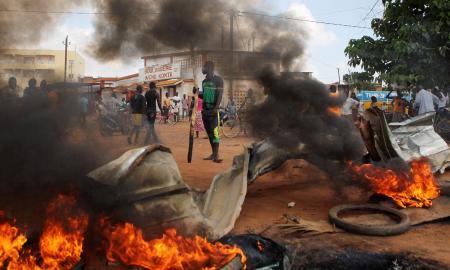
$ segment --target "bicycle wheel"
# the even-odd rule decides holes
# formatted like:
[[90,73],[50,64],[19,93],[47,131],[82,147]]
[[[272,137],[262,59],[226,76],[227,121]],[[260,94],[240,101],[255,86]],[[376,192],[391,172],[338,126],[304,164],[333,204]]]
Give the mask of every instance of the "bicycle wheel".
[[222,130],[223,135],[228,138],[233,138],[238,136],[240,132],[240,124],[238,119],[230,119],[223,123],[223,124],[221,128]]
[[169,118],[168,120],[168,124],[170,125],[174,125],[179,121],[175,121],[173,118]]
[[175,123],[173,116],[174,115],[169,115],[167,118],[167,122],[166,123],[170,125],[174,125]]

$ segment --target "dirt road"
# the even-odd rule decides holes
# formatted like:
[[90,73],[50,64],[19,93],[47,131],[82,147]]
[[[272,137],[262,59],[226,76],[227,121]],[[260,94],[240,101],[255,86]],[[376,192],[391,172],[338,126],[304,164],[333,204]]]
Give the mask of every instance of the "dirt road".
[[[250,187],[240,216],[234,229],[233,233],[259,232],[281,218],[283,214],[293,215],[310,220],[327,220],[327,214],[329,209],[336,204],[354,202],[367,202],[369,193],[354,187],[343,187],[309,164],[303,161],[287,162],[282,168],[257,179]],[[342,233],[328,234],[316,237],[301,238],[277,239],[285,242],[294,241],[303,246],[314,245],[346,248],[350,247],[364,250],[390,252],[408,252],[421,257],[436,260],[450,266],[450,229],[450,224],[447,220],[443,222],[416,227],[403,235],[392,237],[369,237]],[[193,161],[190,165],[186,160],[187,155],[188,123],[179,123],[175,126],[163,125],[156,125],[157,131],[163,144],[171,148],[184,180],[195,189],[205,190],[209,185],[214,175],[227,169],[231,164],[234,156],[241,153],[244,145],[251,143],[252,139],[245,137],[240,137],[232,139],[223,138],[220,151],[223,163],[217,164],[201,159],[210,154],[210,146],[203,133],[195,142]],[[123,136],[100,137],[94,128],[85,133],[86,139],[97,141],[104,153],[103,157],[105,162],[117,157],[130,147]],[[295,202],[295,207],[287,208],[288,202]]]

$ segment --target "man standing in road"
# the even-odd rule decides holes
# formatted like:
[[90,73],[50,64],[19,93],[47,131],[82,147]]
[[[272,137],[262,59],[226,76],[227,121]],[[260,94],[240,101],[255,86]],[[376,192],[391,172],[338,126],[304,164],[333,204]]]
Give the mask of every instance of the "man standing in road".
[[437,97],[430,92],[432,91],[426,90],[421,86],[419,86],[420,91],[416,94],[416,96],[414,104],[414,108],[418,109],[418,115],[420,115],[424,114],[428,112],[435,112],[435,110],[434,105],[438,105],[439,101],[438,97]]
[[135,137],[134,144],[137,144],[141,127],[142,127],[142,117],[145,112],[145,99],[143,95],[142,94],[143,89],[141,85],[138,85],[136,89],[136,93],[133,98],[132,98],[130,103],[132,112],[132,124],[133,126],[128,138],[127,139],[128,143],[131,144],[132,142],[132,137],[135,133]]
[[182,117],[183,121],[188,115],[189,107],[189,101],[186,95],[186,94],[183,95],[182,106]]
[[202,83],[202,91],[199,96],[203,99],[203,108],[202,113],[203,123],[209,139],[211,145],[212,151],[212,155],[204,159],[207,160],[211,160],[214,162],[219,163],[223,161],[219,157],[219,145],[220,141],[219,134],[219,117],[218,112],[220,104],[222,99],[223,91],[223,82],[222,78],[214,74],[214,63],[208,60],[204,65],[202,71],[206,76]]
[[163,108],[162,112],[161,112],[164,117],[164,122],[167,123],[168,118],[171,105],[171,101],[169,97],[169,93],[167,92],[166,91],[165,95],[162,100],[162,104]]
[[154,82],[150,82],[149,87],[149,91],[145,94],[145,98],[147,105],[147,116],[148,124],[149,124],[147,133],[145,141],[145,144],[152,143],[158,141],[154,126],[156,118],[156,106],[157,104],[159,109],[162,113],[162,108],[159,93],[157,92],[156,85]]
[[10,77],[8,82],[8,86],[1,90],[0,94],[1,98],[6,100],[15,99],[19,97],[19,89],[17,85],[17,81],[15,77]]

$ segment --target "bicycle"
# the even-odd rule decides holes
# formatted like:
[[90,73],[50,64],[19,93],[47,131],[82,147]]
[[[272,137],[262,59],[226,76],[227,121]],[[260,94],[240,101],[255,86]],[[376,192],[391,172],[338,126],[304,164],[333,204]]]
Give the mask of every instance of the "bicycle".
[[178,122],[174,120],[174,115],[173,113],[169,111],[167,115],[168,116],[163,115],[161,112],[157,113],[157,118],[156,116],[157,123],[161,124],[165,124],[174,125]]
[[247,134],[244,124],[241,119],[241,118],[238,113],[231,114],[225,111],[225,113],[223,117],[221,117],[221,127],[222,133],[225,137],[230,138],[234,138],[241,134],[242,133]]

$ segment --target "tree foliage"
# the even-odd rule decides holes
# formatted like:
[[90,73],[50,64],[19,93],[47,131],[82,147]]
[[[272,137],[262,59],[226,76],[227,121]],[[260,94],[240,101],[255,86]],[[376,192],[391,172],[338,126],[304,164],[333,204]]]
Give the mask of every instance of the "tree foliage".
[[359,39],[351,39],[345,51],[351,66],[360,66],[371,75],[378,74],[380,79],[390,83],[399,83],[404,85],[427,82],[442,85],[450,83],[450,0],[382,0],[385,7],[383,18],[372,19],[372,28],[376,38],[365,36]]
[[359,90],[374,90],[375,88],[375,83],[374,78],[370,73],[366,72],[351,72],[351,73],[343,75],[343,80],[353,87],[355,87]]

